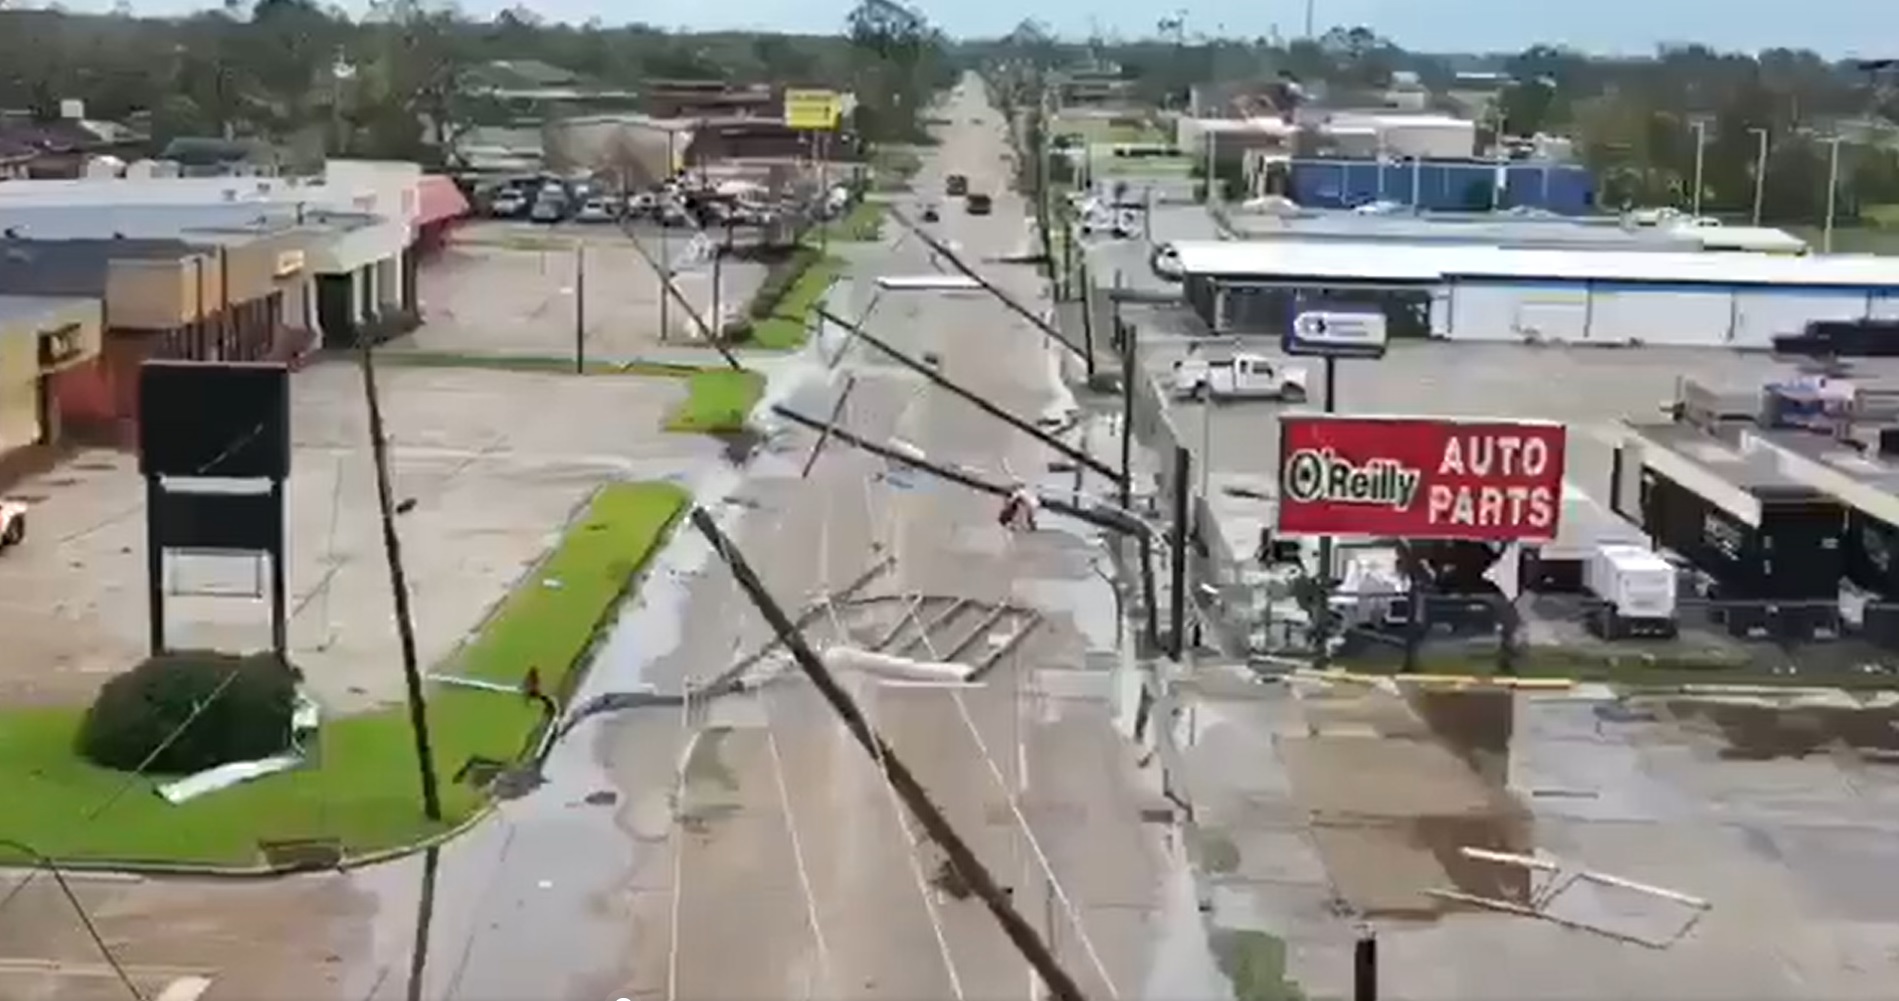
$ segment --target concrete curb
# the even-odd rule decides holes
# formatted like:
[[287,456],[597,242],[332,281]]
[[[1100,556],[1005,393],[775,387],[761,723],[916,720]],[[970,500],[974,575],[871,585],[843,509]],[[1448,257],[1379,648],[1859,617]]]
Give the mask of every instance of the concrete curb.
[[[179,877],[234,880],[274,878],[303,873],[347,872],[396,860],[442,846],[487,820],[499,808],[500,800],[489,797],[469,816],[451,827],[409,843],[344,857],[331,867],[294,864],[219,865],[208,863],[145,862],[121,860],[51,860],[61,873],[122,877],[129,883],[144,877]],[[645,583],[647,573],[658,554],[673,544],[678,527],[697,500],[688,489],[685,499],[662,528],[638,573],[632,575],[593,628],[588,645],[579,657],[582,664],[591,655],[602,631],[630,594]],[[503,602],[544,567],[558,547],[557,543],[529,565],[502,598],[491,605],[465,639],[443,661],[450,664],[463,652],[472,638],[484,629]],[[598,487],[574,507],[559,529],[563,538],[600,493]],[[518,762],[536,756],[550,727],[544,724],[529,736]],[[0,866],[0,874],[37,872],[40,866]],[[570,671],[568,678],[576,687],[583,672]]]
[[1290,673],[1295,677],[1327,681],[1374,685],[1389,683],[1428,686],[1470,688],[1490,687],[1523,690],[1569,690],[1580,684],[1576,679],[1540,677],[1508,677],[1430,674],[1366,674],[1337,669],[1316,670],[1300,669]]
[[[492,815],[499,806],[499,801],[490,799],[472,814],[452,827],[411,843],[345,857],[333,866],[316,867],[294,864],[221,865],[206,863],[133,862],[110,860],[53,860],[61,873],[121,877],[128,883],[138,882],[147,877],[179,877],[226,880],[265,879],[308,873],[340,873],[392,861],[439,847],[469,831]],[[38,867],[9,866],[0,869],[1,874],[36,872]]]

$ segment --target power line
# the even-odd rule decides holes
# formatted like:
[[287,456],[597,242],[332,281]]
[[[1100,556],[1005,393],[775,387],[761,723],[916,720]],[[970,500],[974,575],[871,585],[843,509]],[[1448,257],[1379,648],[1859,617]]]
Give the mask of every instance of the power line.
[[[143,995],[103,938],[91,916],[55,862],[29,845],[12,839],[0,838],[0,845],[18,851],[35,859],[37,865],[51,872],[60,890],[73,908],[89,938],[119,981],[135,1001],[145,1001]],[[23,877],[6,899],[10,901],[26,886],[40,869],[36,867]],[[4,909],[5,903],[0,901],[0,910]]]
[[[146,756],[139,764],[112,793],[81,817],[80,826],[89,825],[113,806],[143,777],[145,771],[168,749],[213,705],[221,698],[243,671],[234,665],[207,698],[193,707],[192,712],[157,745]],[[0,897],[0,914],[4,912],[34,879],[39,870],[33,868],[4,897]]]

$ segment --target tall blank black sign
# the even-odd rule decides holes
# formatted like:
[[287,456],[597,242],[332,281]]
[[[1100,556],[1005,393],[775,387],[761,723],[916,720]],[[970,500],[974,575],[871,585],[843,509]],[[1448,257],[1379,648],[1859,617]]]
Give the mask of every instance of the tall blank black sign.
[[170,361],[147,361],[140,370],[139,431],[140,469],[145,476],[204,477],[283,480],[288,477],[290,462],[289,370],[283,364]]

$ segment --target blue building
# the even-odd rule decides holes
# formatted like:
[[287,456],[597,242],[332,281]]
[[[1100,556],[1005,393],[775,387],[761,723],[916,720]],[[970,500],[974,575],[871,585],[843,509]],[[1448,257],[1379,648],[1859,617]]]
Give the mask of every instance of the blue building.
[[1581,165],[1541,162],[1498,162],[1478,160],[1400,160],[1309,158],[1290,161],[1287,195],[1301,206],[1316,208],[1347,208],[1382,201],[1414,206],[1426,211],[1478,211],[1524,207],[1537,208],[1564,215],[1585,215],[1593,212],[1596,189],[1593,177]]

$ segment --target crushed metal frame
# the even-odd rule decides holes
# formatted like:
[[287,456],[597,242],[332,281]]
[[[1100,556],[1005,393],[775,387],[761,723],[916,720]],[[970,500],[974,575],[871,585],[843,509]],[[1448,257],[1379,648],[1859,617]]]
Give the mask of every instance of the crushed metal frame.
[[[1426,895],[1519,916],[1538,918],[1566,927],[1658,950],[1668,949],[1692,931],[1713,906],[1710,901],[1682,893],[1575,866],[1549,856],[1530,856],[1465,846],[1459,852],[1469,860],[1526,869],[1532,874],[1531,893],[1524,904],[1443,888],[1426,889]],[[1557,898],[1580,883],[1592,883],[1626,890],[1679,905],[1690,912],[1685,921],[1667,936],[1649,937],[1550,913],[1548,909]]]

